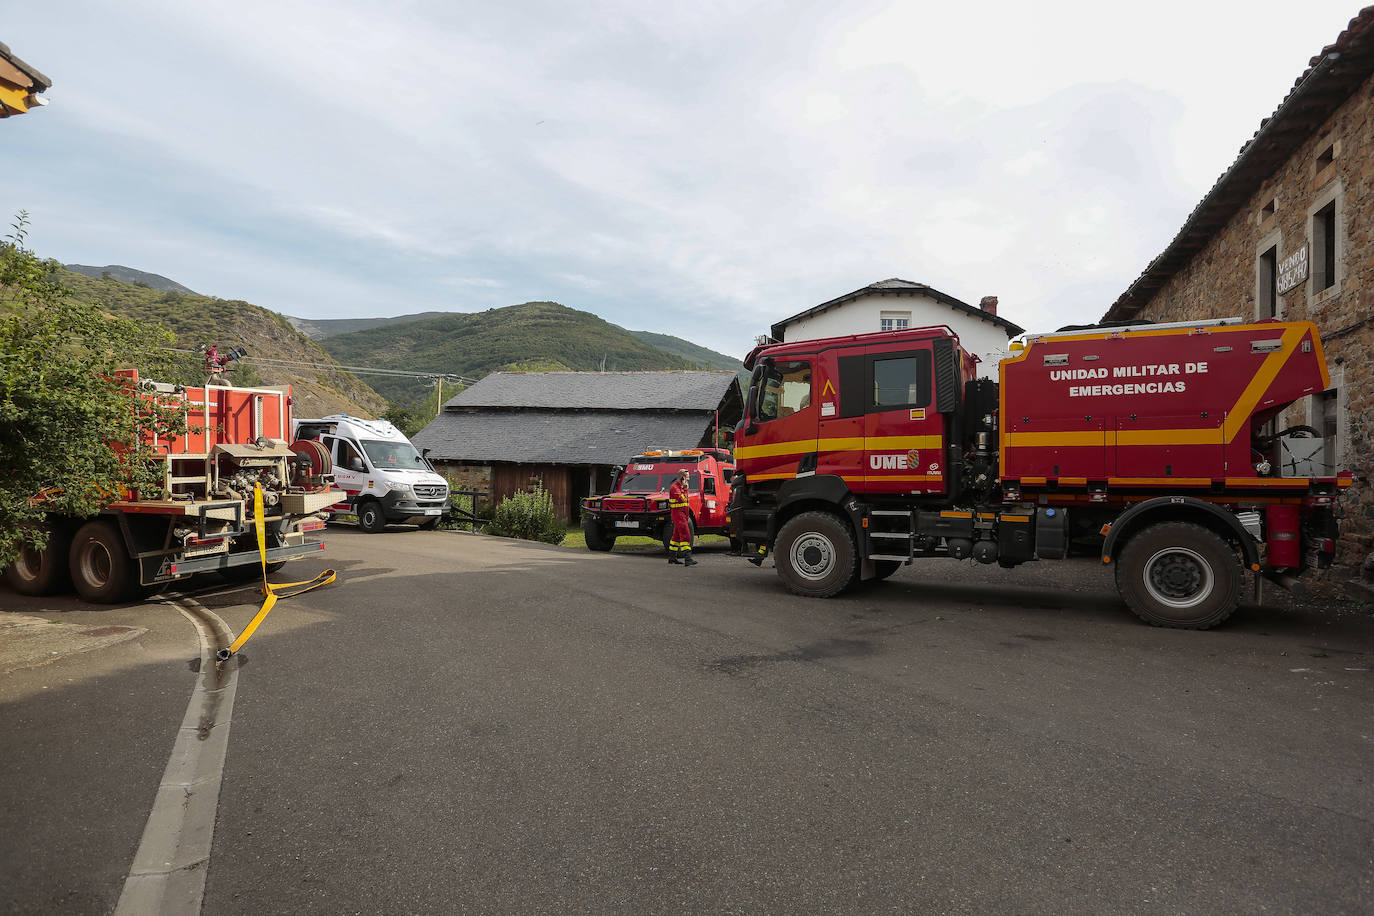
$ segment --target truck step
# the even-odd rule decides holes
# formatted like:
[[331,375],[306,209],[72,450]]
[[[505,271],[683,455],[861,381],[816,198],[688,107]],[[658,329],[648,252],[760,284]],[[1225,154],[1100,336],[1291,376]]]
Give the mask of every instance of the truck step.
[[912,516],[910,510],[872,510],[868,513],[872,516],[897,516],[909,518]]
[[912,559],[912,557],[908,555],[890,555],[870,554],[868,559],[877,560],[883,560],[906,561]]
[[909,532],[895,532],[875,531],[869,530],[869,538],[896,538],[909,540],[911,536]]

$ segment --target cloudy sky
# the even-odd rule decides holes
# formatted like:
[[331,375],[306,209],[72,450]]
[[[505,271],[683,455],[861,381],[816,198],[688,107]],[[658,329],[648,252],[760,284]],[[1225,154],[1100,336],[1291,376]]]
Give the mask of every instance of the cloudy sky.
[[31,213],[30,246],[44,256],[90,265],[120,264],[165,275],[198,291],[308,318],[366,317],[432,310],[472,311],[535,300],[557,301],[633,329],[671,333],[738,356],[774,321],[889,276],[923,282],[970,303],[995,293],[1002,315],[1032,330],[1098,318],[1171,239],[1189,213],[1318,52],[1343,30],[1359,6],[1342,2],[964,3],[702,0],[694,2],[452,2],[50,0],[7,9],[0,42],[53,80],[49,107],[0,123],[0,206]]

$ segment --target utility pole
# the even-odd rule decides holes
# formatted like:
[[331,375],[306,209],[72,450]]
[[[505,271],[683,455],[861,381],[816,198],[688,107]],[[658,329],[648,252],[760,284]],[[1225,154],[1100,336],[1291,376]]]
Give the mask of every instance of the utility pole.
[[441,413],[443,404],[442,391],[444,377],[442,375],[437,378],[437,392],[438,396],[436,402],[436,413],[435,417],[438,418]]

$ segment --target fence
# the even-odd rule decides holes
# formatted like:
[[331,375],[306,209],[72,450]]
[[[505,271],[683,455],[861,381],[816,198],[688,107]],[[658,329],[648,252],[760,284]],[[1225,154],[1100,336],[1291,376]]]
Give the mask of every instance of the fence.
[[479,527],[488,523],[491,519],[478,517],[479,498],[487,496],[483,491],[454,489],[450,491],[451,505],[451,512],[449,524],[454,527],[461,527],[466,524],[474,534]]

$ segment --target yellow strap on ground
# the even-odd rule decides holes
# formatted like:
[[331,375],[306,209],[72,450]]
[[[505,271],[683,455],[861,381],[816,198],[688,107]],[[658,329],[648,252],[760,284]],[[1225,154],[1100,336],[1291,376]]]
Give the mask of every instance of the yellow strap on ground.
[[[248,641],[271,610],[279,598],[292,597],[334,581],[336,574],[332,569],[325,570],[311,580],[273,585],[267,582],[266,556],[265,513],[261,487],[255,484],[254,497],[254,508],[255,528],[262,574],[262,593],[265,599],[258,613],[238,636],[227,650],[219,650],[217,657],[222,661],[232,657]],[[287,594],[282,590],[297,589]]]

